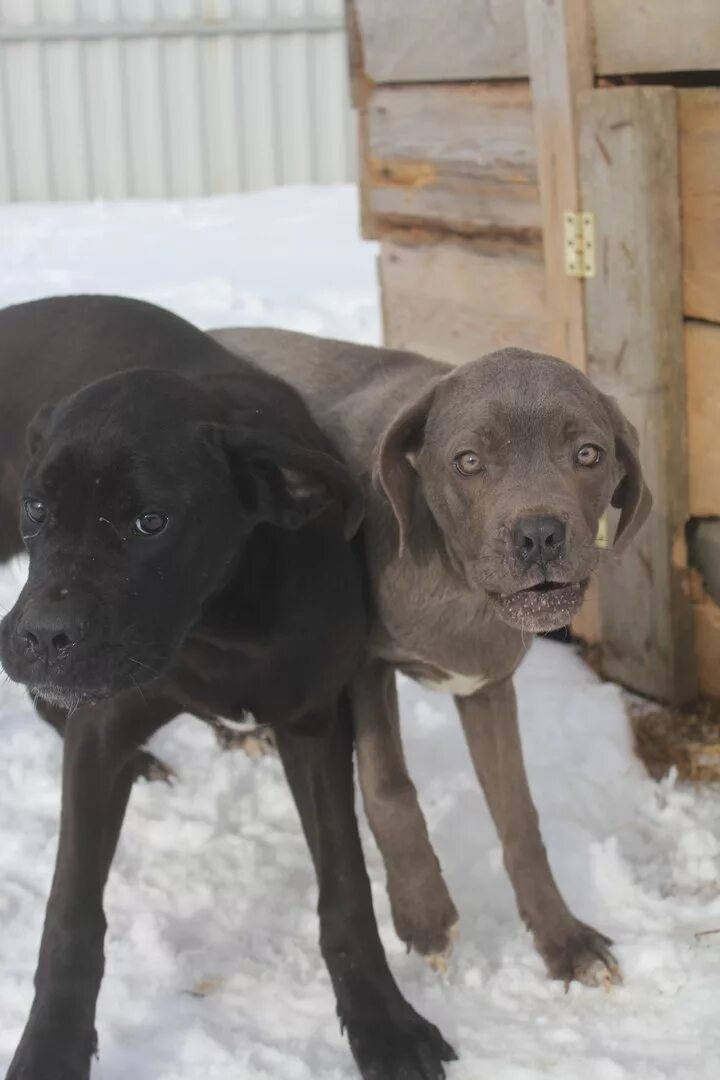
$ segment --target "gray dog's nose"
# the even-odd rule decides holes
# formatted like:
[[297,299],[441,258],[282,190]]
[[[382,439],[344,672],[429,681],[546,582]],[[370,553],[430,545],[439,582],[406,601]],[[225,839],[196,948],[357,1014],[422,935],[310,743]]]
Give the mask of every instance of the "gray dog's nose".
[[516,553],[521,560],[528,565],[538,563],[543,566],[560,558],[563,554],[566,531],[565,526],[560,520],[550,517],[538,516],[521,518],[516,523],[512,531],[512,537]]
[[69,612],[58,605],[42,605],[30,604],[17,623],[17,633],[23,640],[29,652],[35,655],[45,654],[49,657],[56,657],[79,643],[83,637],[82,625],[79,619],[73,617]]

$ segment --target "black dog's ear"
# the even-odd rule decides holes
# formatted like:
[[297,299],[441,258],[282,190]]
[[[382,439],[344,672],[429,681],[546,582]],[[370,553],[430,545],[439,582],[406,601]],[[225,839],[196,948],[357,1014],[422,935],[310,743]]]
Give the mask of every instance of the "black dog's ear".
[[611,506],[622,510],[613,546],[616,552],[621,553],[634,537],[649,515],[652,505],[652,496],[644,480],[639,457],[639,438],[637,430],[622,413],[615,399],[604,395],[604,400],[610,414],[615,434],[615,455],[621,473],[611,499]]
[[44,440],[47,432],[54,409],[54,405],[46,404],[37,411],[29,423],[26,432],[26,444],[28,453],[31,458],[34,455]]
[[364,515],[364,502],[359,485],[354,481],[345,465],[324,450],[308,449],[289,437],[244,430],[242,424],[235,427],[215,427],[215,437],[219,438],[228,460],[238,495],[248,515],[257,522],[266,521],[287,529],[297,529],[335,503],[342,518],[344,535],[348,540],[358,531]]
[[406,547],[412,514],[418,476],[412,462],[422,446],[425,423],[437,388],[437,380],[420,397],[400,410],[382,436],[376,449],[374,475],[375,486],[386,496],[392,507],[399,529],[399,555],[403,554]]

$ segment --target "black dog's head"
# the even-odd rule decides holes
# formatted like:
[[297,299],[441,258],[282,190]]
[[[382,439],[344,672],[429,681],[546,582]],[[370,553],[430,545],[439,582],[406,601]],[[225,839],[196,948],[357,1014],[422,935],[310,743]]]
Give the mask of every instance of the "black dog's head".
[[359,522],[357,492],[344,467],[322,448],[321,437],[307,417],[308,441],[297,439],[298,424],[280,421],[264,401],[228,402],[184,376],[155,370],[126,372],[95,383],[51,409],[42,409],[27,431],[31,460],[21,490],[21,530],[30,555],[29,578],[17,601],[0,625],[0,661],[10,677],[58,704],[97,699],[146,683],[167,671],[187,635],[200,618],[203,607],[237,569],[248,537],[259,523],[295,530],[334,503],[339,524]]

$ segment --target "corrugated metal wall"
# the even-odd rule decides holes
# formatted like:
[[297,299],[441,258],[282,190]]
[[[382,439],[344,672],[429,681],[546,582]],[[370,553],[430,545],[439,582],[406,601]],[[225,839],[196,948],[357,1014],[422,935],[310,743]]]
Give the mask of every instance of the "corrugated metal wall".
[[290,183],[337,182],[354,178],[355,151],[354,126],[350,110],[341,0],[0,0],[0,201],[179,196],[234,192]]

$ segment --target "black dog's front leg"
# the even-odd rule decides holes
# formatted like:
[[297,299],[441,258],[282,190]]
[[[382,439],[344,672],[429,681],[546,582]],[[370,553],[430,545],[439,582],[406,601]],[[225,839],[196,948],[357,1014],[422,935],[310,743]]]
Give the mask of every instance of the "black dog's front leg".
[[276,729],[278,748],[297,805],[316,868],[319,887],[320,944],[335,990],[339,1016],[362,1076],[368,1080],[440,1080],[445,1074],[443,1063],[455,1059],[454,1052],[434,1026],[419,1016],[403,997],[389,969],[376,924],[354,806],[352,721],[338,713],[327,716],[323,735],[297,735],[280,728]]
[[135,773],[133,755],[137,748],[178,710],[153,702],[141,716],[115,704],[80,709],[68,720],[65,731],[62,805],[59,846],[53,883],[47,909],[35,982],[35,998],[27,1025],[7,1075],[7,1080],[88,1080],[91,1060],[96,1050],[95,1009],[104,967],[104,938],[106,926],[103,908],[103,892],[117,843]]
[[[138,748],[133,755],[134,775],[136,779],[142,778],[150,782],[159,781],[170,783],[174,777],[173,771],[154,755],[144,749]],[[37,699],[33,694],[33,701],[36,712],[47,723],[64,739],[69,710],[65,708],[48,703],[42,699]]]

